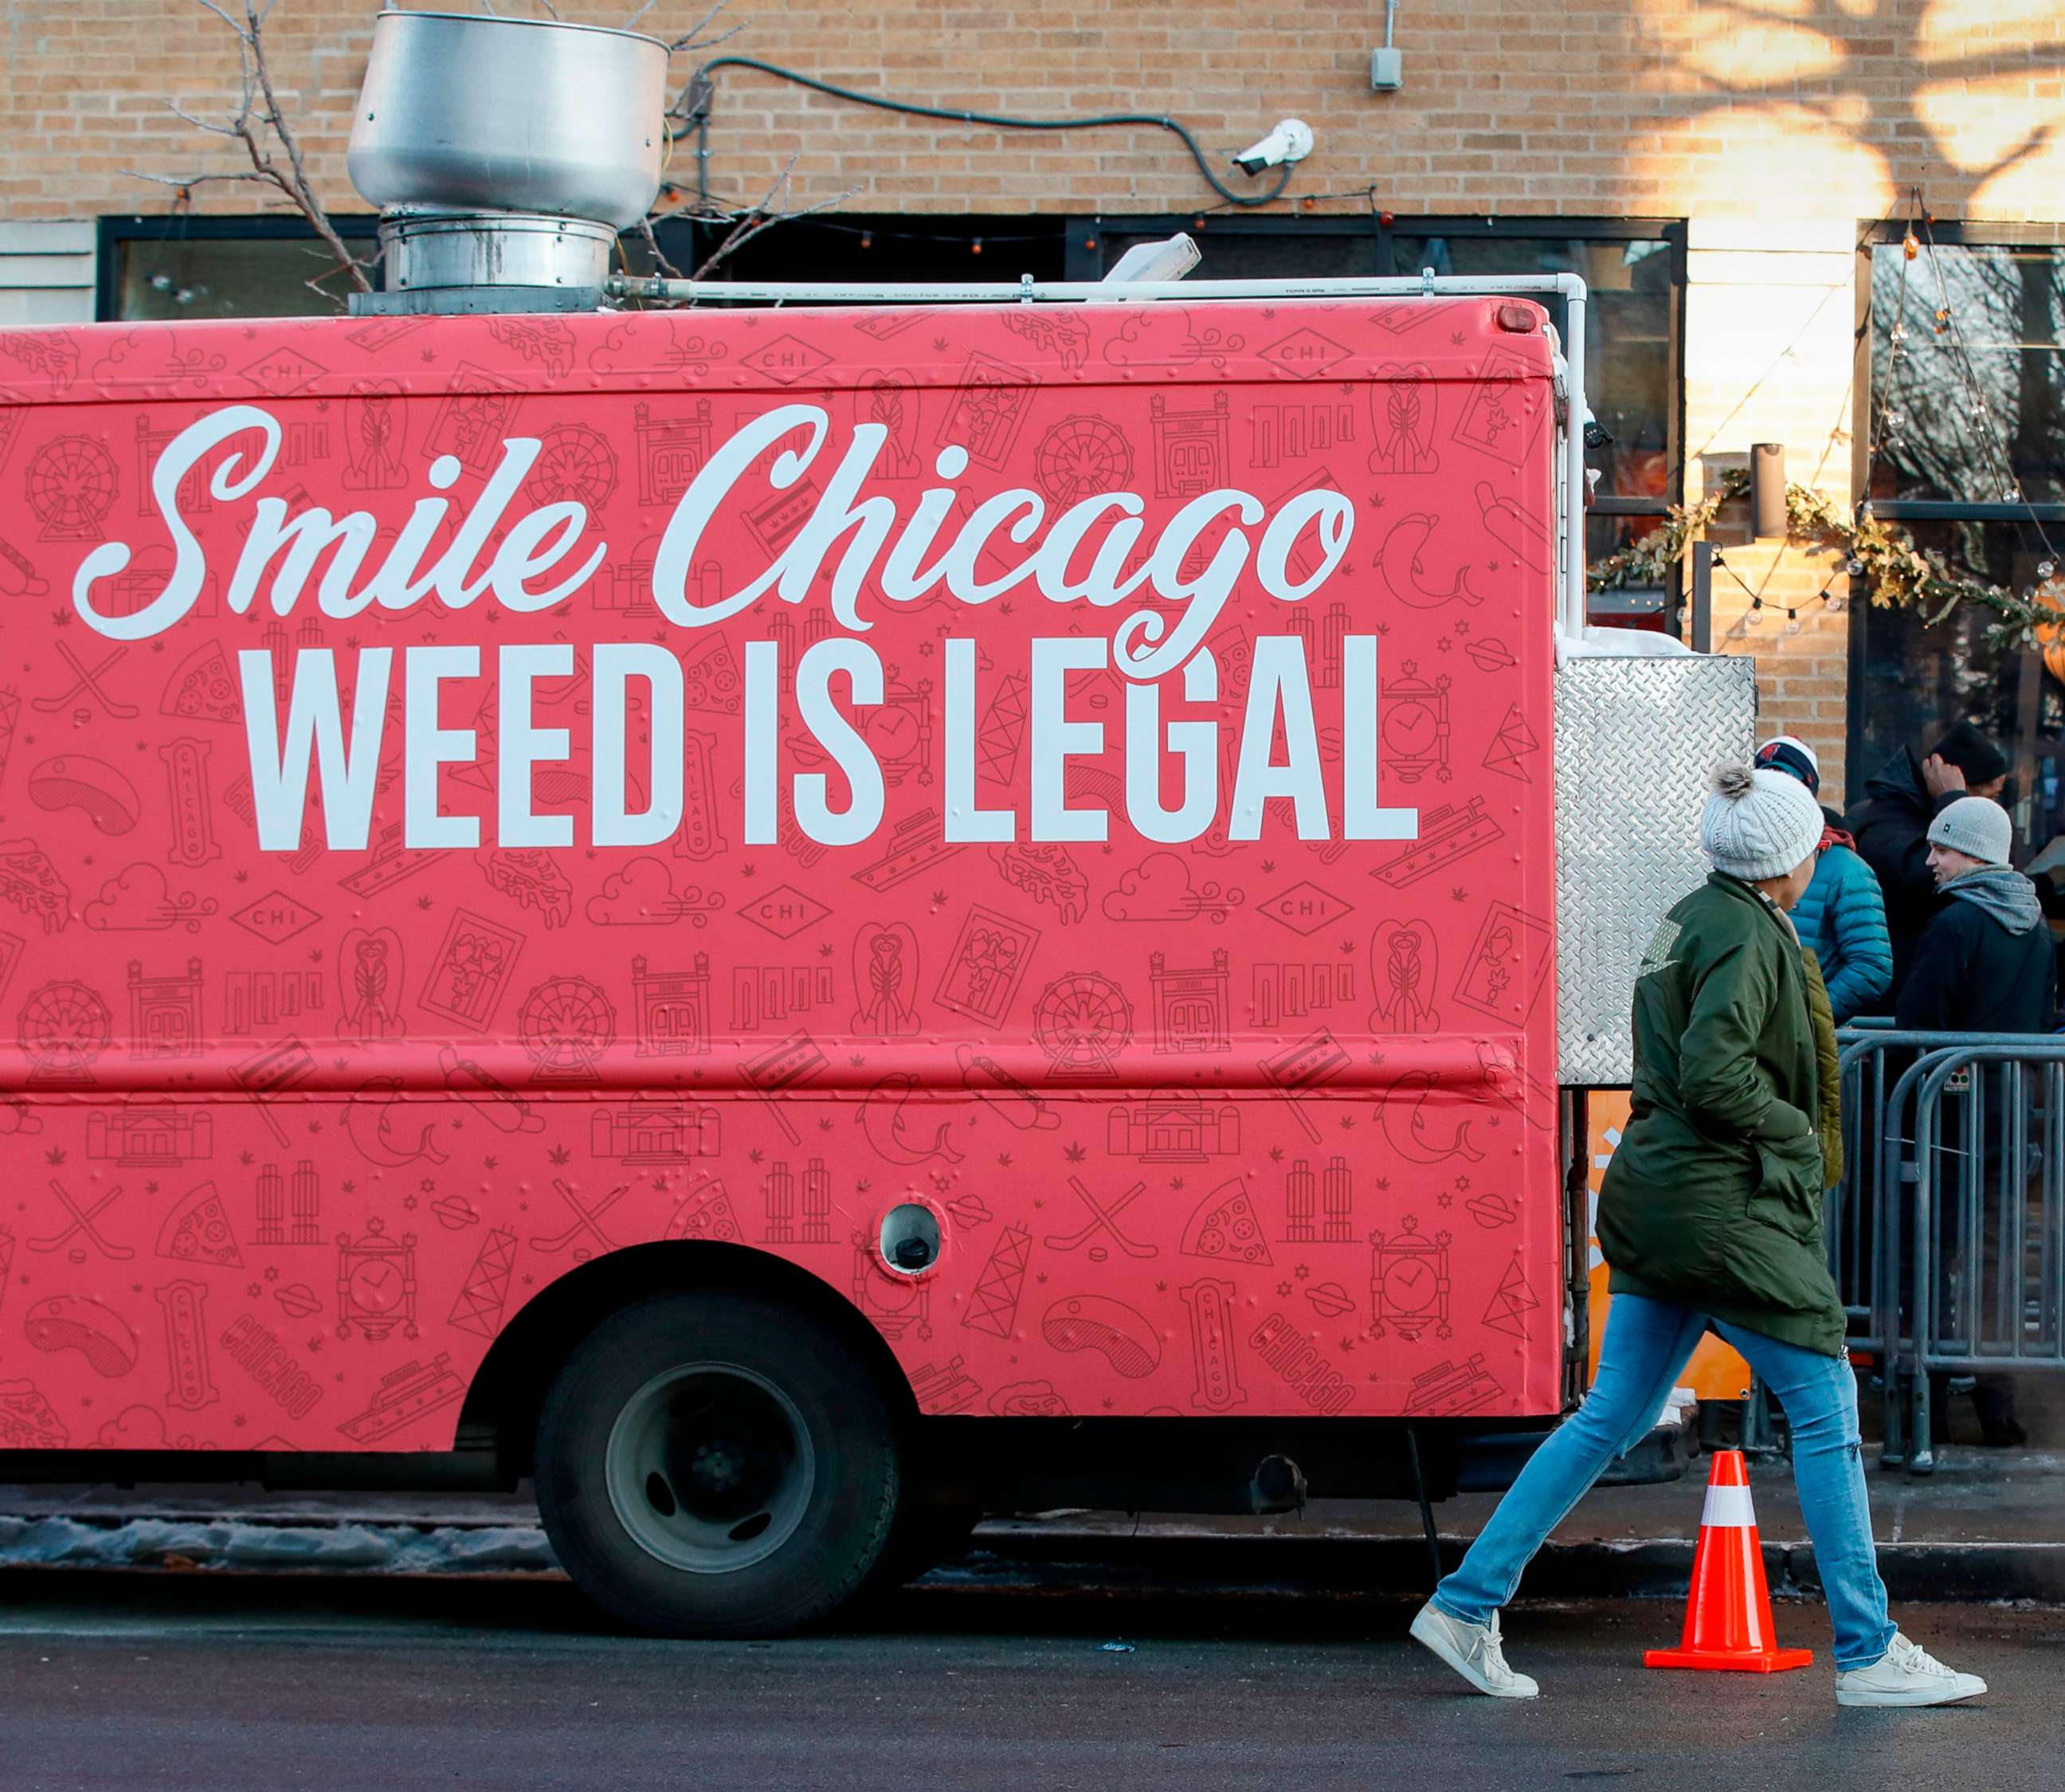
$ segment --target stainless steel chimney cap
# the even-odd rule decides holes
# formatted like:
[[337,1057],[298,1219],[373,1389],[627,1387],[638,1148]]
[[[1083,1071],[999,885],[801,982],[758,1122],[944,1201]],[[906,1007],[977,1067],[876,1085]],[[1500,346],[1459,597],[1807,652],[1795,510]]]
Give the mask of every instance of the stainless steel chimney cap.
[[358,191],[374,206],[507,211],[586,218],[623,229],[647,214],[657,193],[665,144],[667,45],[653,37],[609,27],[440,12],[382,11],[375,18],[372,48],[349,143],[347,169]]

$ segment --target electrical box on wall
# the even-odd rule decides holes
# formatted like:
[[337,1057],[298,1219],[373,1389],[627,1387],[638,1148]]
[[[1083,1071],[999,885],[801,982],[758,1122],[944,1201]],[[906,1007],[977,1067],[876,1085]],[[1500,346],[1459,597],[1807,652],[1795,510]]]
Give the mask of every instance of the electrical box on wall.
[[1386,46],[1371,51],[1371,83],[1373,91],[1390,91],[1401,89],[1403,83],[1402,51]]

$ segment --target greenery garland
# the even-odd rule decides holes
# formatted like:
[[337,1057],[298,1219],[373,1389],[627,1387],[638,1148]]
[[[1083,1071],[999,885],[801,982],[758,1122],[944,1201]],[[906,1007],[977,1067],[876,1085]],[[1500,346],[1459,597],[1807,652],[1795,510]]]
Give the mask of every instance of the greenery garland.
[[[1785,491],[1788,532],[1795,536],[1835,544],[1847,556],[1846,571],[1853,581],[1862,580],[1871,601],[1889,606],[1922,608],[1930,625],[1945,621],[1961,603],[1981,604],[1997,614],[1991,632],[1998,645],[2030,646],[2055,633],[2065,621],[2065,585],[2054,580],[2051,562],[2039,567],[2043,582],[2029,593],[2018,593],[1954,572],[1936,551],[1917,549],[1906,532],[1877,519],[1866,504],[1853,519],[1817,491],[1793,483]],[[1586,582],[1592,590],[1663,585],[1691,543],[1712,525],[1724,503],[1747,496],[1751,483],[1746,469],[1727,471],[1716,489],[1695,505],[1671,507],[1662,525],[1590,567]]]

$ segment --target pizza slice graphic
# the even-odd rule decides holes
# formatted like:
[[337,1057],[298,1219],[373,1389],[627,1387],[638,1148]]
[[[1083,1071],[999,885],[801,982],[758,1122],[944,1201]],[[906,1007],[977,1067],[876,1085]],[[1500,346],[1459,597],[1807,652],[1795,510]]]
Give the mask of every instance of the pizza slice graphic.
[[0,1381],[0,1450],[62,1448],[70,1442],[67,1430],[34,1383],[24,1378]]
[[182,719],[199,719],[235,723],[241,720],[237,686],[224,651],[219,642],[208,641],[194,649],[174,671],[165,688],[160,706],[162,714]]
[[156,1255],[179,1263],[235,1268],[243,1268],[243,1262],[225,1204],[212,1182],[206,1182],[192,1189],[168,1215],[156,1238]]
[[684,704],[688,709],[718,711],[736,715],[742,707],[743,679],[728,642],[717,635],[683,653],[681,657],[685,676]]
[[740,1242],[742,1237],[728,1193],[720,1182],[693,1191],[677,1205],[665,1230],[665,1238]]
[[1270,1266],[1273,1264],[1260,1219],[1242,1178],[1235,1177],[1209,1193],[1190,1217],[1179,1247],[1182,1255],[1197,1258]]

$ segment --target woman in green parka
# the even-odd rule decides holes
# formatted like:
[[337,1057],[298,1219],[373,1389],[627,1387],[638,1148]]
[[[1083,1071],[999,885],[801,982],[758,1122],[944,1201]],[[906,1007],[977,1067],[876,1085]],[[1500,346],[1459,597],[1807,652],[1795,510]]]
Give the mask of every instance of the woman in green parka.
[[1724,767],[1701,816],[1701,842],[1713,875],[1669,910],[1639,967],[1633,1004],[1635,1070],[1631,1121],[1604,1178],[1597,1226],[1614,1295],[1594,1383],[1582,1405],[1534,1454],[1464,1560],[1414,1620],[1411,1632],[1482,1693],[1531,1698],[1538,1685],[1504,1661],[1497,1619],[1535,1551],[1608,1464],[1647,1436],[1699,1339],[1711,1329],[1742,1353],[1788,1415],[1796,1487],[1831,1612],[1839,1704],[1909,1707],[1953,1702],[1986,1692],[1982,1680],[1947,1669],[1895,1630],[1876,1566],[1844,1313],[1827,1268],[1821,1226],[1822,1193],[1840,1171],[1834,1028],[1817,963],[1800,945],[1788,914],[1811,882],[1825,819],[1806,786],[1780,771]]

